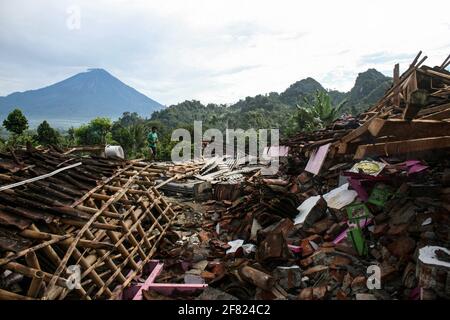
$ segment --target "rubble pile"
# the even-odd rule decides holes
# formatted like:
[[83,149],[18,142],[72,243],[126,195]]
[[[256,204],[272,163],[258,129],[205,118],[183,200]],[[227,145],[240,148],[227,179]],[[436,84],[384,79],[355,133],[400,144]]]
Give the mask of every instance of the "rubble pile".
[[381,100],[366,112],[357,117],[345,116],[326,128],[313,132],[297,134],[282,143],[290,148],[287,162],[277,176],[247,175],[239,188],[239,196],[231,200],[216,199],[202,203],[203,223],[198,222],[195,227],[183,229],[182,225],[173,227],[174,242],[161,245],[159,257],[169,262],[161,276],[160,281],[209,284],[206,289],[190,291],[187,296],[193,299],[214,299],[220,297],[243,299],[294,299],[305,300],[328,299],[346,300],[397,299],[433,299],[450,297],[450,220],[450,73],[445,70],[448,59],[439,67],[421,66],[426,57],[419,61],[420,52],[408,69],[400,76],[397,65],[394,70],[394,83]]
[[[270,146],[266,152],[280,157],[280,170],[274,175],[263,175],[262,165],[247,165],[245,155],[220,157],[180,164],[114,160],[97,157],[76,157],[54,150],[18,150],[0,155],[0,299],[211,299],[368,300],[401,299],[450,299],[450,73],[444,69],[450,64],[450,55],[440,66],[432,68],[422,65],[426,58],[419,53],[407,70],[400,76],[398,64],[394,69],[393,85],[373,108],[356,117],[345,115],[325,128],[312,132],[302,132],[283,141],[281,146]],[[71,263],[82,267],[81,287],[67,291]]]

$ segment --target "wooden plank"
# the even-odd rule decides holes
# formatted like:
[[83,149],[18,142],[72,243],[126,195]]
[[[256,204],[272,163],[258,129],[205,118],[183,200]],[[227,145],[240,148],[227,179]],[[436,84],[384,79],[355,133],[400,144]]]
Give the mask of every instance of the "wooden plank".
[[368,129],[372,136],[376,137],[389,136],[394,136],[400,138],[419,138],[443,136],[450,134],[450,123],[448,122],[433,120],[417,120],[409,121],[398,119],[394,119],[386,120],[377,118],[372,121]]
[[445,103],[447,104],[442,104],[437,106],[431,107],[425,108],[427,109],[423,109],[417,114],[422,117],[427,115],[443,111],[447,109],[450,109],[450,103]]
[[450,53],[443,62],[440,67],[441,70],[445,69],[445,68],[448,64],[449,62],[450,64]]
[[438,149],[449,148],[450,146],[450,136],[445,136],[441,137],[438,137],[419,139],[408,140],[384,143],[381,143],[369,145],[363,145],[359,146],[355,154],[354,159],[363,159],[369,156],[388,156],[398,154],[406,154],[404,153],[423,151]]
[[445,119],[450,118],[450,108],[447,109],[439,112],[438,112],[428,115],[422,117],[419,119],[428,120],[441,120]]
[[397,63],[394,68],[393,75],[393,83],[395,87],[393,100],[393,104],[396,106],[400,106],[400,88],[397,86],[396,86],[400,81],[400,77],[399,64]]
[[340,140],[342,143],[346,143],[350,142],[355,139],[366,133],[371,121],[372,120],[369,120],[359,127],[353,130],[348,134],[341,138]]
[[426,73],[439,77],[449,80],[450,80],[450,75],[449,75],[445,73],[438,72],[430,69],[429,69],[425,71]]

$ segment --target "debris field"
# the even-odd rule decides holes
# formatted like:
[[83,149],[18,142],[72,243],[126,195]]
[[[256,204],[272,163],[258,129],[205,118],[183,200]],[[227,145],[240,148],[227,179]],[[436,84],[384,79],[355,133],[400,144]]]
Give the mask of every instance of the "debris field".
[[344,115],[327,127],[313,132],[301,132],[270,148],[279,157],[280,169],[275,175],[263,175],[262,164],[250,165],[245,155],[218,157],[178,164],[116,159],[92,155],[77,155],[80,150],[36,149],[29,147],[0,153],[0,299],[121,299],[148,300],[165,299],[232,300],[236,299],[343,300],[422,300],[450,298],[450,74],[445,68],[450,64],[450,55],[439,67],[427,67],[420,53],[402,75],[395,65],[392,86],[374,106],[358,116]]

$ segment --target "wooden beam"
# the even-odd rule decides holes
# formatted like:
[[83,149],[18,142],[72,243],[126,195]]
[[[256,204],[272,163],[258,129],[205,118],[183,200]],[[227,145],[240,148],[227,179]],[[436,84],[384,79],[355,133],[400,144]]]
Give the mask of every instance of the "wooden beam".
[[368,129],[372,136],[376,137],[389,136],[394,136],[400,138],[420,138],[444,136],[450,134],[450,122],[431,120],[417,120],[409,121],[398,119],[394,119],[386,120],[377,118],[372,121]]
[[447,104],[442,104],[437,106],[431,107],[424,109],[421,110],[418,114],[420,117],[421,118],[428,115],[443,111],[447,109],[450,109],[450,103],[445,103]]
[[400,106],[400,89],[397,85],[400,81],[400,77],[399,64],[397,63],[394,68],[393,75],[393,84],[395,87],[393,100],[393,104],[396,106]]
[[445,119],[450,118],[450,106],[448,109],[438,112],[428,115],[422,117],[419,119],[428,120],[441,120]]
[[373,120],[368,120],[370,121],[366,121],[364,124],[348,133],[348,134],[344,136],[339,140],[343,143],[347,143],[350,142],[355,139],[366,133],[371,121]]
[[450,61],[450,53],[443,62],[440,67],[441,70],[445,69],[446,65],[448,65],[448,64]]
[[426,73],[436,76],[449,80],[450,80],[450,75],[449,75],[445,73],[438,72],[434,70],[429,69],[425,71]]
[[438,137],[418,139],[399,141],[393,142],[363,145],[359,146],[355,154],[354,159],[363,159],[369,156],[388,156],[398,154],[403,154],[411,152],[415,152],[446,148],[450,148],[450,136],[444,136],[442,137]]

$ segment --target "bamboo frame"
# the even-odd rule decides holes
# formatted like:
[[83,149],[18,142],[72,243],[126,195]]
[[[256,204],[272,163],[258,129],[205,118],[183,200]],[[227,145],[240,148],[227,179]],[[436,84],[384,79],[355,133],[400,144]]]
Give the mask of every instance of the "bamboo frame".
[[[71,217],[64,217],[48,224],[42,223],[39,228],[34,224],[22,231],[20,235],[33,241],[34,245],[24,250],[0,259],[0,268],[8,269],[22,274],[31,279],[29,287],[15,298],[28,299],[61,299],[77,297],[81,299],[113,299],[118,297],[118,291],[130,284],[154,254],[160,241],[176,216],[170,205],[158,191],[153,180],[165,169],[141,163],[130,163],[93,188],[83,194],[69,206],[90,215],[89,220],[81,220]],[[64,189],[58,190],[66,194],[78,192],[79,185],[70,184],[74,173],[68,172],[63,175],[59,174],[52,177],[52,182],[65,181]],[[72,264],[80,265],[81,288],[71,290],[66,287],[71,275],[67,268]],[[23,259],[28,266],[19,263]],[[176,178],[182,176],[177,173]]]

